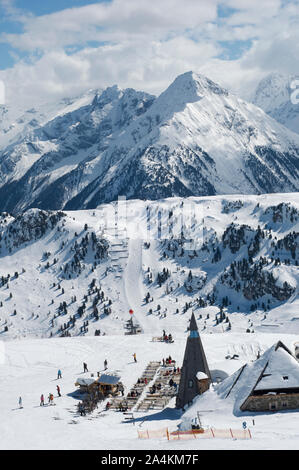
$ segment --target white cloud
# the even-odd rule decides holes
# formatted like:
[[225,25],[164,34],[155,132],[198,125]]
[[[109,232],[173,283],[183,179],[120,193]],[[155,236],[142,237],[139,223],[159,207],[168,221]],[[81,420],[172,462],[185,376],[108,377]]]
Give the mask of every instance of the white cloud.
[[217,15],[216,0],[183,0],[150,0],[115,0],[109,3],[94,4],[79,8],[68,9],[55,13],[38,17],[29,17],[24,24],[24,32],[20,34],[1,34],[0,39],[21,50],[48,50],[57,47],[63,47],[90,41],[120,41],[132,39],[136,40],[147,37],[156,39],[189,29],[208,21],[215,20]]
[[108,86],[116,83],[123,87],[133,87],[157,94],[161,92],[177,75],[191,69],[199,69],[200,65],[214,56],[218,51],[213,45],[199,44],[185,37],[178,37],[165,41],[140,42],[133,47],[131,42],[120,44],[102,46],[98,48],[87,48],[68,56],[64,50],[51,51],[32,64],[25,63],[21,61],[11,69],[0,72],[0,78],[8,84],[7,97],[7,102],[31,102],[66,96],[72,96],[87,89]]
[[[158,94],[179,74],[189,70],[204,73],[219,83],[248,97],[252,88],[263,75],[273,70],[294,74],[298,58],[298,3],[294,0],[290,3],[278,0],[219,0],[218,4],[236,9],[230,16],[217,19],[217,0],[114,0],[109,3],[98,3],[38,17],[15,10],[14,1],[0,0],[2,6],[6,5],[7,14],[14,15],[15,19],[22,22],[24,29],[22,34],[2,34],[0,40],[15,48],[16,55],[20,50],[29,54],[29,60],[19,60],[14,67],[0,72],[0,78],[5,82],[8,102],[18,102],[29,106],[36,101],[74,95],[87,89],[108,86],[116,83],[123,87],[133,87]],[[252,47],[236,60],[220,60],[219,56],[225,50],[224,41],[245,41],[252,40]],[[90,47],[90,40],[101,45]]]
[[3,81],[0,81],[0,105],[4,105],[5,103],[5,85]]
[[25,12],[24,10],[17,7],[16,4],[15,0],[0,0],[0,4],[1,12],[3,16],[3,19],[12,19],[17,22],[21,23],[25,23],[27,20],[33,16],[29,11]]

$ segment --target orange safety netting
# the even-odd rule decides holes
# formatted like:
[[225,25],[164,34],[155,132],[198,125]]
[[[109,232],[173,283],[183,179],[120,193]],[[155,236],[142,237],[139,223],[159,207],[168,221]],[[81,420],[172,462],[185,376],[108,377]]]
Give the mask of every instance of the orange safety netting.
[[162,437],[167,437],[168,433],[168,429],[166,428],[162,428],[164,429],[154,430],[138,431],[138,437],[141,439],[150,439]]
[[249,429],[242,429],[244,430],[236,429],[216,429],[212,428],[203,430],[205,432],[199,432],[195,430],[185,431],[181,431],[169,432],[168,428],[162,428],[164,429],[154,430],[138,431],[138,438],[143,439],[151,439],[164,437],[170,440],[186,440],[191,439],[214,438],[221,438],[244,439],[251,439],[251,434]]

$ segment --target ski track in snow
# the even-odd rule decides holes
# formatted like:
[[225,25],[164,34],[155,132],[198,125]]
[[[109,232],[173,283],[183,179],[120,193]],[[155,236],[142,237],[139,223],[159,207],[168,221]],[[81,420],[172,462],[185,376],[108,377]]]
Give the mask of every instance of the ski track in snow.
[[143,301],[143,294],[141,290],[140,281],[142,278],[142,241],[137,239],[131,239],[129,242],[129,255],[126,268],[125,267],[124,286],[125,294],[127,302],[128,308],[134,310],[134,315],[140,324],[144,329],[145,319],[143,315],[141,320],[140,307]]

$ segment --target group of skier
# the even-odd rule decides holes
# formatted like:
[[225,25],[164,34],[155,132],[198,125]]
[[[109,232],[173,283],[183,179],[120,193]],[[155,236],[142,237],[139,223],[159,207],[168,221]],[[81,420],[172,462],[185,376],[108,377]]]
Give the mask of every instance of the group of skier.
[[[85,406],[83,402],[78,403],[78,409],[80,413],[80,414],[85,416],[86,412]],[[48,404],[50,405],[54,405],[54,397],[53,393],[49,393],[48,398]],[[44,394],[41,394],[40,399],[40,406],[45,406],[45,398]],[[88,372],[88,367],[86,362],[83,362],[83,371],[84,373]],[[57,380],[62,378],[62,373],[61,369],[58,369],[57,376]],[[61,397],[61,390],[59,385],[57,385],[56,388],[58,396],[59,397]],[[19,403],[19,408],[23,408],[23,405],[22,398],[20,395],[18,405]],[[108,362],[106,358],[104,361],[104,370],[107,370],[108,366]],[[133,356],[134,361],[136,364],[137,360],[136,353],[134,353]],[[124,395],[124,391],[122,387],[121,391],[122,395]],[[108,402],[108,409],[110,404]]]
[[[54,397],[53,393],[50,392],[48,396],[48,404],[50,405],[54,405]],[[40,399],[40,406],[45,406],[45,398],[44,394],[41,394]],[[61,397],[61,390],[59,385],[57,385],[56,388],[58,396],[59,397]],[[23,408],[23,405],[22,398],[20,395],[18,403],[19,404],[19,408]],[[58,370],[57,379],[62,378],[62,373],[60,369]]]
[[[48,404],[50,405],[54,405],[54,397],[53,393],[49,393],[48,398]],[[40,406],[45,406],[45,399],[43,393],[40,398]],[[58,397],[59,397],[63,396],[61,394],[60,386],[58,385],[56,386]]]

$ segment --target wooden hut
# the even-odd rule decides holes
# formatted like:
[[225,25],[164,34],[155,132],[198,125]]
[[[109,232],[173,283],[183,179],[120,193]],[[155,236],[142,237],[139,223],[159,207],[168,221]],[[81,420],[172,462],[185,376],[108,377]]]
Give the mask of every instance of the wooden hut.
[[114,374],[110,374],[106,373],[107,374],[101,374],[99,378],[96,381],[100,394],[101,392],[104,396],[113,395],[111,396],[116,395],[120,392],[122,385],[120,381],[120,377],[118,375]]
[[106,373],[104,374],[97,374],[99,375],[97,379],[91,378],[78,378],[75,385],[80,387],[80,392],[84,393],[88,393],[92,395],[97,394],[95,395],[105,397],[111,395],[113,396],[119,394],[123,388],[123,384],[122,384],[118,375],[111,373]]
[[95,379],[91,378],[78,378],[75,384],[75,386],[79,387],[80,392],[85,393],[89,393],[95,387],[96,381]]

